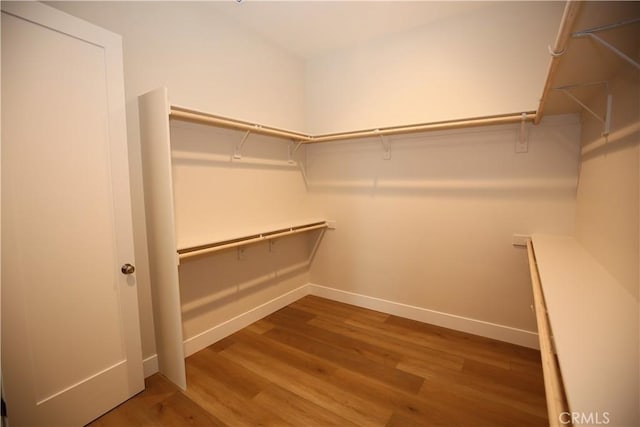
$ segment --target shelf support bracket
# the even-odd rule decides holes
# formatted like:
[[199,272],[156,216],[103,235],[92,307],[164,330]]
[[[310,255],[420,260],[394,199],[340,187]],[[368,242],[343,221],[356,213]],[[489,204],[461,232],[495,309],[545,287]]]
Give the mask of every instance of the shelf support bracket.
[[234,149],[233,158],[236,159],[241,159],[242,157],[242,149],[245,143],[251,132],[251,130],[247,130],[239,143],[237,143]]
[[[288,163],[291,164],[295,164],[295,162],[293,158],[295,154],[299,149],[303,143],[303,141],[299,141],[296,143],[292,140],[289,144],[288,151]],[[295,147],[294,148],[294,143],[295,143]]]
[[607,48],[637,69],[640,69],[640,63],[623,52],[599,36],[594,33],[614,29],[622,26],[640,22],[640,18],[632,19],[616,23],[593,28],[577,32],[572,34],[572,37],[576,38],[583,37],[589,37]]
[[528,153],[528,130],[526,126],[527,113],[523,112],[521,118],[520,126],[519,131],[518,138],[516,142],[515,153]]
[[640,63],[639,63],[629,56],[614,46],[597,35],[593,33],[588,32],[582,34],[576,35],[576,37],[583,36],[589,36],[594,40],[598,42],[610,50],[624,60],[636,68],[640,70]]
[[[383,150],[383,160],[390,160],[391,158],[391,144],[387,141],[385,140],[384,135],[380,134],[379,135]],[[379,129],[376,129],[376,132],[379,132]]]
[[[560,91],[566,95],[578,104],[594,117],[597,120],[603,124],[603,129],[602,136],[606,137],[610,134],[612,105],[612,95],[609,91],[608,84],[607,82],[593,82],[595,83],[578,84],[552,88]],[[605,85],[607,93],[605,115],[602,117],[591,109],[573,94],[568,90],[574,87],[596,85],[601,85],[601,84]]]

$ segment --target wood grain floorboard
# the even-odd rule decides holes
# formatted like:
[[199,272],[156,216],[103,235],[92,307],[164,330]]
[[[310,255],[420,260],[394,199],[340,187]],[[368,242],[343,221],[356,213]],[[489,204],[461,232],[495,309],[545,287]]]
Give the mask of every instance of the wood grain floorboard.
[[523,426],[548,426],[540,356],[538,351],[308,295],[186,359],[188,389],[182,392],[157,373],[146,380],[146,390],[93,422],[95,426],[321,426],[458,426],[464,427]]

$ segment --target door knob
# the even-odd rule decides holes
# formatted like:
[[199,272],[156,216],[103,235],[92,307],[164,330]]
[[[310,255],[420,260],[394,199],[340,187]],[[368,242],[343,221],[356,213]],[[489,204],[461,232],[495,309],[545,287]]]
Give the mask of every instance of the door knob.
[[125,263],[121,268],[121,272],[126,275],[129,275],[135,272],[135,267],[132,265],[128,263]]

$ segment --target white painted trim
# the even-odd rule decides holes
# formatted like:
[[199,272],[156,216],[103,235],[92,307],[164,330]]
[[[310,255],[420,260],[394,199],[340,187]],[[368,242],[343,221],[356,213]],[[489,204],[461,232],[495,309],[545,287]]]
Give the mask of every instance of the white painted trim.
[[185,357],[193,354],[253,323],[286,306],[309,294],[310,286],[306,284],[271,300],[246,312],[228,320],[209,329],[185,340],[184,346]]
[[143,360],[143,366],[144,378],[147,378],[156,373],[160,371],[159,370],[157,354],[154,354],[144,359]]
[[[313,295],[414,320],[459,331],[494,339],[535,349],[539,348],[537,333],[507,326],[436,311],[373,297],[309,283],[286,293],[250,310],[185,340],[184,345],[185,358],[193,354],[284,307],[307,295]],[[157,364],[157,355],[144,359],[144,366],[145,378],[158,371]]]
[[451,329],[498,340],[531,348],[538,349],[539,345],[537,333],[507,326],[436,311],[424,308],[391,301],[318,285],[310,283],[308,293],[317,296],[402,317]]
[[168,116],[169,106],[166,88],[160,88],[138,97],[140,139],[144,192],[144,202],[146,209],[146,222],[152,304],[155,330],[156,351],[158,355],[159,371],[172,382],[184,390],[186,386],[186,375],[185,371],[181,305],[177,254],[176,247],[172,168],[170,146],[170,132]]
[[104,369],[103,370],[91,375],[88,377],[69,386],[68,386],[61,390],[36,402],[36,406],[44,405],[69,392],[80,388],[85,385],[91,386],[91,381],[99,377],[114,371],[120,369],[126,368],[127,363],[127,359],[124,359],[111,366]]

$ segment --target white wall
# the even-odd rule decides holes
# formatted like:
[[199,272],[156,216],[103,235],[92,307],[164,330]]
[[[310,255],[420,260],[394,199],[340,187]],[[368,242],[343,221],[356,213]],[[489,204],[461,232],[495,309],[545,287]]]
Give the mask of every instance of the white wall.
[[[234,148],[245,133],[206,126],[174,121],[171,125],[172,157],[176,223],[177,248],[186,248],[223,240],[252,235],[301,223],[315,216],[309,203],[304,180],[298,166],[288,163],[288,142],[279,139],[250,134],[243,147],[241,160],[231,159]],[[272,247],[266,242],[245,247],[240,260],[236,249],[182,261],[179,268],[185,341],[206,333],[213,328],[262,304],[285,294],[309,282],[310,254],[318,233],[306,233],[302,235],[276,239]],[[303,152],[298,152],[294,159],[300,159]]]
[[547,117],[540,126],[530,128],[529,153],[516,155],[514,148],[519,126],[510,125],[391,138],[392,160],[382,160],[382,144],[376,139],[314,145],[308,148],[308,188],[326,217],[337,221],[337,229],[327,232],[311,269],[311,282],[341,290],[522,330],[535,332],[535,319],[530,307],[532,300],[526,250],[512,246],[512,234],[540,233],[573,234],[578,166],[579,124],[576,115]]
[[311,133],[321,133],[341,131],[529,111],[537,109],[544,82],[548,60],[547,45],[553,44],[563,9],[563,2],[499,2],[491,7],[481,8],[404,33],[312,59],[306,63],[306,130]]
[[304,66],[301,61],[247,31],[243,30],[209,9],[207,3],[201,2],[50,2],[51,5],[123,36],[125,87],[127,105],[127,120],[136,252],[136,274],[138,282],[142,336],[143,358],[155,355],[155,345],[147,254],[139,134],[137,96],[162,86],[168,87],[171,103],[226,116],[294,129],[300,128],[303,123],[303,108]]
[[230,130],[176,121],[171,122],[172,156],[177,242],[179,248],[188,247],[266,231],[265,228],[291,225],[315,216],[307,200],[307,193],[303,176],[296,161],[303,158],[301,150],[293,156],[294,163],[288,163],[289,141],[252,134],[246,139],[241,151],[241,159],[232,159],[234,148],[244,136],[244,132]]
[[[613,97],[611,134],[606,142],[602,135],[603,125],[586,112],[583,116],[582,146],[580,160],[580,178],[577,195],[577,218],[576,237],[638,302],[640,296],[640,241],[639,234],[640,200],[639,196],[640,186],[640,88],[638,72],[625,65],[618,76],[610,82]],[[605,98],[603,92],[588,105],[600,114],[604,114]]]
[[[580,162],[580,175],[577,197],[576,237],[582,244],[607,270],[627,293],[629,300],[635,300],[637,309],[640,314],[640,73],[627,64],[623,64],[618,73],[609,82],[613,99],[611,133],[606,141],[601,135],[603,125],[588,114],[583,114],[582,138]],[[622,411],[626,408],[624,415],[611,414],[615,416],[626,416],[633,423],[640,419],[640,331],[640,318],[636,324],[610,331],[611,334],[629,334],[622,338],[634,346],[635,356],[631,355],[629,359],[639,361],[637,366],[620,366],[621,373],[637,380],[634,388],[629,388],[626,393],[627,399],[620,402]],[[605,100],[603,92],[588,102],[589,107],[600,114],[604,113]],[[640,61],[640,54],[635,58]]]

